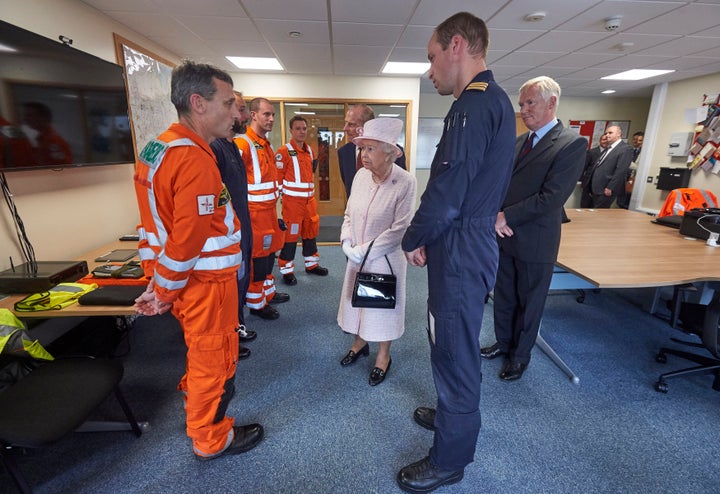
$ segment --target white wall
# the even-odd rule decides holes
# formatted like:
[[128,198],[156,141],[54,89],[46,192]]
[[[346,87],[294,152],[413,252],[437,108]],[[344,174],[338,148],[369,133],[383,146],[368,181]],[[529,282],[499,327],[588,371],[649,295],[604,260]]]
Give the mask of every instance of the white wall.
[[[26,171],[5,173],[17,207],[38,260],[62,260],[75,258],[90,249],[98,247],[117,238],[119,234],[134,231],[138,216],[136,210],[132,180],[133,164],[127,164],[56,171]],[[62,34],[73,39],[74,47],[109,61],[116,62],[112,33],[116,33],[143,46],[172,61],[179,59],[140,35],[76,0],[0,0],[0,12],[4,21],[55,40]],[[9,256],[13,257],[15,264],[23,263],[11,217],[7,207],[1,206],[0,212],[0,270],[10,268]]]
[[[561,97],[557,113],[557,117],[567,126],[570,120],[631,120],[630,133],[645,129],[651,100],[647,98],[614,98],[610,97],[594,98],[583,98]],[[419,117],[444,117],[453,101],[453,97],[434,94],[420,94],[420,102]],[[418,187],[418,201],[427,184],[430,170],[423,169],[416,172]],[[517,95],[508,95],[518,111],[517,104]]]
[[[138,220],[132,179],[134,166],[130,164],[55,171],[26,171],[5,173],[19,212],[39,260],[58,260],[71,259],[117,238],[120,234],[133,232]],[[179,57],[77,0],[0,0],[0,12],[3,20],[54,40],[61,34],[72,38],[74,47],[116,63],[112,33],[115,32],[172,62],[179,63]],[[409,151],[411,164],[414,157],[419,99],[419,79],[406,77],[342,78],[232,73],[236,88],[248,94],[270,97],[286,97],[407,100],[411,102],[409,118],[413,123]],[[0,208],[0,271],[10,267],[9,256],[18,265],[22,260],[11,216],[5,206]]]
[[[672,132],[693,132],[695,125],[685,121],[685,110],[697,108],[701,105],[704,94],[718,93],[720,89],[720,73],[675,82],[657,87],[651,111],[657,115],[656,132],[648,142],[647,135],[641,158],[638,173],[645,186],[639,209],[656,212],[662,207],[668,192],[657,190],[654,183],[661,167],[684,168],[686,164],[686,157],[673,157],[667,156],[668,145]],[[720,176],[697,168],[692,171],[689,187],[712,190],[716,196],[720,196]],[[645,182],[645,176],[653,179],[652,185]]]

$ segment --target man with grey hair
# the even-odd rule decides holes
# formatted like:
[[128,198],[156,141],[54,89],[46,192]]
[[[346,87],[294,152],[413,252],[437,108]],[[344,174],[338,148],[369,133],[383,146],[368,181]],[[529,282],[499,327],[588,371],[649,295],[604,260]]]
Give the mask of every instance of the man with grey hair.
[[572,192],[584,166],[587,141],[573,130],[563,128],[556,115],[561,89],[553,79],[543,76],[528,80],[520,89],[519,103],[521,119],[530,131],[518,137],[516,142],[514,167],[509,187],[495,224],[500,252],[498,272],[494,292],[494,319],[496,344],[481,349],[481,356],[489,360],[504,355],[505,361],[499,376],[502,380],[511,381],[520,378],[530,361],[531,351],[537,337],[543,310],[559,248],[564,204]]
[[630,165],[633,159],[633,148],[621,139],[623,130],[617,125],[610,125],[606,129],[604,134],[607,138],[608,146],[595,163],[588,167],[582,179],[582,185],[581,208],[610,208],[617,197],[625,195],[625,185]]

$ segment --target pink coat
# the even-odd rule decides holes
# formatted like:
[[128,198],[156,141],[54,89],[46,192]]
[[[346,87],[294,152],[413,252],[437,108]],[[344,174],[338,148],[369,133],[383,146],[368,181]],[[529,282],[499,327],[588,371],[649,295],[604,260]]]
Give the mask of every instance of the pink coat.
[[357,334],[366,341],[386,341],[398,339],[404,333],[406,276],[407,263],[400,244],[414,212],[417,184],[414,176],[397,166],[393,166],[390,176],[380,185],[374,183],[371,172],[363,168],[356,173],[345,211],[340,240],[350,240],[352,246],[361,245],[365,253],[371,241],[375,240],[363,271],[389,273],[385,255],[388,259],[397,278],[397,301],[395,309],[359,309],[351,306],[351,294],[359,264],[348,261],[345,274],[337,320],[342,330],[348,333]]

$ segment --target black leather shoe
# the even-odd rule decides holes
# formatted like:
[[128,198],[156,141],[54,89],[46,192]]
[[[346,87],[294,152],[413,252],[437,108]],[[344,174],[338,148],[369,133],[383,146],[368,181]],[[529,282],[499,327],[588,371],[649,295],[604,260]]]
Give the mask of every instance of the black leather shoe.
[[252,449],[263,439],[264,433],[263,427],[259,424],[251,424],[243,426],[233,426],[234,436],[232,442],[226,449],[216,454],[208,456],[201,456],[196,454],[196,459],[203,461],[215,459],[221,456],[240,454],[248,451]]
[[369,345],[366,343],[364,347],[363,347],[357,352],[350,350],[344,358],[340,362],[341,366],[346,366],[352,364],[361,356],[369,356]]
[[244,341],[247,342],[252,341],[257,338],[257,333],[253,330],[247,329],[244,324],[240,324],[236,330],[238,333],[240,341]]
[[500,378],[507,381],[512,381],[521,378],[524,372],[527,367],[527,364],[516,362],[511,362],[505,365],[503,369],[499,375]]
[[480,352],[481,357],[490,360],[502,355],[504,355],[508,352],[501,350],[498,343],[496,343],[491,346],[487,347],[481,347]]
[[435,409],[427,407],[417,407],[414,412],[413,417],[416,423],[425,428],[429,430],[434,431],[435,429],[434,422],[436,411]]
[[243,360],[251,356],[251,350],[248,348],[239,345],[239,349],[238,360]]
[[291,285],[289,286],[295,285],[297,284],[297,280],[294,274],[291,273],[283,275],[283,280],[286,285]]
[[389,371],[392,361],[391,357],[388,362],[387,369],[383,370],[378,367],[374,367],[371,372],[369,378],[369,385],[374,386],[378,385],[383,382],[386,376]]
[[327,268],[322,267],[318,265],[316,268],[310,269],[306,269],[306,273],[321,276],[327,276],[329,272]]
[[432,464],[428,456],[419,461],[406,466],[399,471],[396,479],[399,486],[403,491],[413,493],[428,493],[444,485],[449,485],[459,482],[464,477],[464,470],[443,470]]
[[250,314],[258,316],[264,319],[273,320],[279,318],[279,312],[270,305],[267,305],[261,309],[250,309]]
[[269,303],[272,304],[277,304],[284,303],[290,300],[290,295],[286,293],[276,292],[272,298]]

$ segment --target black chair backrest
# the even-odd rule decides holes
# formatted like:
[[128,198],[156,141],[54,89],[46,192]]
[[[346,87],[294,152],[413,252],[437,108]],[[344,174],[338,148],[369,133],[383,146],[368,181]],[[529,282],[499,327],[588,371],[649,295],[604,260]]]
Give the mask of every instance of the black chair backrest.
[[706,347],[715,357],[720,358],[720,289],[716,289],[712,299],[706,310],[703,328],[702,339],[703,343]]

